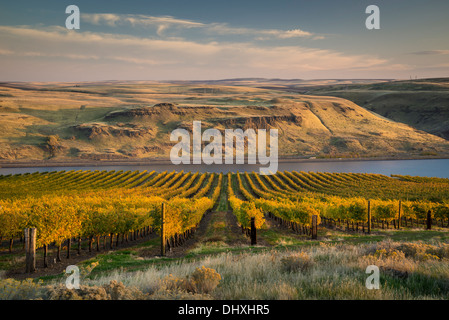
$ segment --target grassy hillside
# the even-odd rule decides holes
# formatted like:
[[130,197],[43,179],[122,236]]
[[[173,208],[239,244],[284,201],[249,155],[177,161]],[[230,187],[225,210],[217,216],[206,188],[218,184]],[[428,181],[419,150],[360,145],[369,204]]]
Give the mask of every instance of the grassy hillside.
[[397,81],[369,84],[363,84],[337,85],[325,86],[311,90],[309,94],[320,95],[335,96],[350,100],[359,105],[378,114],[396,121],[405,123],[416,128],[439,136],[449,140],[449,78],[443,78],[441,79],[428,79],[404,81]]
[[[177,128],[191,129],[193,121],[203,121],[203,130],[214,127],[222,130],[230,128],[279,129],[279,150],[281,156],[312,157],[420,156],[425,155],[443,156],[449,154],[449,142],[443,139],[398,122],[383,118],[347,100],[335,97],[306,96],[296,92],[287,92],[281,88],[273,88],[275,80],[268,89],[269,81],[256,82],[249,79],[245,82],[211,83],[162,83],[137,81],[133,82],[68,83],[0,83],[0,159],[12,160],[21,159],[68,159],[72,158],[95,159],[118,159],[156,157],[168,158],[171,147],[176,144],[169,139],[170,132]],[[346,85],[364,87],[349,80]],[[379,94],[382,90],[366,90]],[[380,82],[371,86],[388,84]],[[331,94],[320,90],[319,94]]]

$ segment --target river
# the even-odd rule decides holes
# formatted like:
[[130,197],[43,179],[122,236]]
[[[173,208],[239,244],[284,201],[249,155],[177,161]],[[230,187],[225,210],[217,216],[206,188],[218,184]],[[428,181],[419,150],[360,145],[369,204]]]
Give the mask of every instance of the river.
[[[297,171],[332,172],[374,173],[388,175],[395,174],[404,175],[449,178],[449,159],[423,159],[421,160],[362,160],[338,161],[334,160],[330,161],[316,161],[280,162],[278,165],[278,171]],[[0,175],[40,172],[48,171],[73,170],[142,170],[170,171],[177,170],[175,171],[210,172],[249,172],[253,171],[258,172],[260,165],[239,164],[225,165],[185,165],[157,164],[151,165],[136,165],[120,166],[116,165],[108,166],[92,166],[88,167],[84,166],[70,167],[41,167],[19,168],[0,168]]]

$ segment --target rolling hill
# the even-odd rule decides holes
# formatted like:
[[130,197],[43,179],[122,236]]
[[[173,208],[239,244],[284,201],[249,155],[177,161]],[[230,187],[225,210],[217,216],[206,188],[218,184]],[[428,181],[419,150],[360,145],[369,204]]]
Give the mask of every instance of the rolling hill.
[[449,140],[449,78],[443,78],[439,79],[424,79],[405,81],[395,81],[379,83],[365,84],[334,85],[321,87],[312,89],[308,94],[317,95],[323,95],[339,97],[350,100],[359,105],[378,114],[396,121],[405,123],[416,128],[439,136]]
[[[242,85],[201,83],[161,83],[144,81],[124,82],[64,83],[0,83],[0,159],[7,160],[78,159],[111,159],[168,158],[171,147],[176,143],[169,140],[170,132],[177,128],[191,129],[193,121],[202,121],[202,129],[215,128],[221,130],[234,128],[279,129],[279,153],[281,157],[410,157],[431,156],[446,157],[449,153],[449,141],[399,122],[382,117],[348,100],[339,97],[306,95],[275,88],[259,88],[255,85]],[[363,87],[367,84],[355,84]]]

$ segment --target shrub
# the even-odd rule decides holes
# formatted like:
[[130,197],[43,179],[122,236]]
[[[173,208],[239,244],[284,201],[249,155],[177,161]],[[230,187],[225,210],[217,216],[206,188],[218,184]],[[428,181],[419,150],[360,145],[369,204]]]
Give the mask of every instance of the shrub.
[[162,286],[165,290],[177,292],[183,292],[187,291],[188,287],[188,283],[187,280],[176,277],[171,274],[169,276],[165,277],[162,281]]
[[90,286],[80,285],[80,289],[68,289],[65,285],[61,284],[54,287],[50,287],[48,291],[48,299],[51,300],[110,300],[110,298],[106,291],[104,287]]
[[401,278],[406,278],[411,273],[415,270],[416,263],[406,257],[406,253],[400,250],[401,248],[396,246],[394,243],[387,242],[383,242],[376,245],[374,252],[370,253],[359,258],[360,267],[365,268],[369,265],[374,265],[378,266],[381,270],[393,276]]
[[221,280],[221,275],[213,269],[202,266],[202,268],[197,268],[192,274],[189,279],[189,288],[191,292],[198,293],[202,293],[207,294],[213,291],[217,287]]
[[282,269],[287,272],[306,272],[310,270],[314,265],[315,264],[313,260],[307,253],[303,252],[299,252],[283,258],[281,260]]
[[405,258],[405,253],[399,250],[393,249],[379,249],[373,254],[374,258],[380,259],[387,258],[394,260],[403,260],[401,259]]
[[27,279],[22,281],[11,279],[6,279],[4,280],[0,280],[0,300],[24,300],[37,299],[41,297],[43,293],[43,287],[41,286],[42,282],[33,282],[33,279]]
[[437,256],[441,259],[445,258],[449,258],[449,244],[445,243],[442,243],[438,245],[440,246],[436,246],[428,250],[429,252],[430,253]]
[[163,279],[162,282],[161,288],[173,294],[191,293],[196,294],[208,294],[214,290],[217,287],[221,280],[221,275],[213,269],[202,266],[202,268],[198,268],[190,275],[189,279],[184,279],[176,277],[171,274]]
[[65,285],[59,285],[55,287],[50,287],[48,293],[48,299],[53,300],[143,300],[148,298],[148,295],[143,293],[138,289],[133,287],[127,287],[121,282],[113,280],[108,285],[100,286],[83,286],[82,284],[78,290],[71,289],[67,289]]
[[421,256],[423,256],[430,246],[425,244],[419,243],[404,243],[399,246],[398,249],[404,252],[406,257],[409,257],[417,259]]
[[420,260],[426,261],[429,260],[440,260],[440,258],[438,256],[430,254],[431,253],[426,253],[420,257]]
[[134,287],[126,287],[122,282],[118,282],[114,280],[112,281],[111,281],[109,285],[105,286],[104,287],[106,291],[110,297],[111,300],[143,300],[147,298],[147,295],[142,292],[138,289]]
[[413,258],[417,260],[438,260],[449,257],[449,245],[443,243],[437,246],[432,245],[428,244],[418,243],[408,243],[400,245],[400,249],[404,251],[406,255]]

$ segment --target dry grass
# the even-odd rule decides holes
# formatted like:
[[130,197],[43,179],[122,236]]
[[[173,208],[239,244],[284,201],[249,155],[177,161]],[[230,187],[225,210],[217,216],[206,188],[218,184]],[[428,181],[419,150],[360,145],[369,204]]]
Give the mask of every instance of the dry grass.
[[[235,254],[225,253],[197,261],[169,265],[163,268],[152,268],[134,273],[117,272],[106,277],[101,277],[91,281],[96,284],[109,281],[115,278],[129,285],[138,287],[144,292],[156,291],[160,282],[154,279],[163,279],[170,275],[180,279],[187,279],[200,264],[214,269],[221,275],[222,279],[219,285],[208,294],[215,299],[434,299],[447,298],[447,293],[442,290],[446,285],[446,281],[449,277],[449,262],[446,258],[424,260],[418,257],[409,257],[397,248],[405,243],[382,242],[378,244],[354,245],[331,245],[325,244],[315,247],[305,248],[300,251],[273,251],[255,254]],[[365,286],[365,281],[368,275],[364,272],[371,263],[381,267],[381,290],[368,290]],[[446,244],[435,244],[432,250],[441,250],[447,246]],[[396,271],[408,272],[407,278],[401,278]]]
[[[295,250],[279,251],[274,250],[260,253],[225,253],[208,256],[192,261],[178,261],[164,265],[152,266],[144,270],[131,272],[122,270],[116,270],[107,274],[100,274],[95,278],[82,280],[82,285],[98,289],[87,289],[86,297],[91,294],[96,295],[102,287],[107,293],[101,297],[114,298],[108,291],[112,281],[122,294],[115,297],[124,298],[135,293],[135,299],[280,299],[285,300],[294,299],[447,299],[449,290],[449,261],[447,257],[447,244],[438,243],[428,244],[385,241],[375,244],[328,244],[322,243],[318,246],[303,248],[299,251]],[[368,276],[365,272],[368,265],[377,265],[380,269],[380,290],[369,290],[364,286]],[[49,284],[46,290],[60,286],[60,281]],[[32,297],[32,294],[15,293],[16,296]],[[9,285],[23,291],[18,283]],[[439,258],[426,257],[426,253]],[[59,296],[66,297],[67,293],[62,292]],[[48,291],[45,297],[49,298]],[[6,280],[1,280],[0,285]]]
[[307,253],[303,252],[297,252],[299,253],[294,253],[286,257],[282,258],[281,259],[281,263],[282,269],[288,272],[305,272],[310,271],[310,269],[314,266],[314,262],[310,256]]

